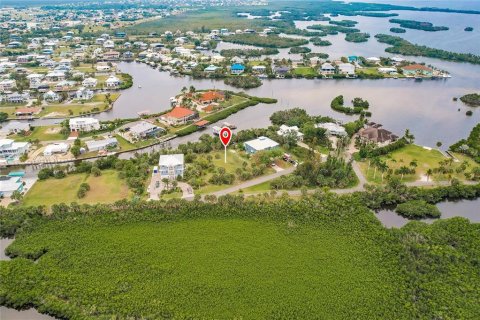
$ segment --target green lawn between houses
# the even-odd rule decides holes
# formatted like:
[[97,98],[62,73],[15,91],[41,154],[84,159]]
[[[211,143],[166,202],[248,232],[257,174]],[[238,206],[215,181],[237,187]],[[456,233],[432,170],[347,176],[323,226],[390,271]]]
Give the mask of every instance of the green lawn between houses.
[[[118,172],[114,170],[103,170],[101,176],[97,177],[85,174],[73,174],[61,179],[52,178],[42,181],[37,181],[31,189],[27,193],[22,203],[25,206],[33,206],[44,205],[48,207],[53,204],[62,202],[69,204],[73,202],[94,204],[92,203],[110,203],[118,200],[130,198],[131,193],[124,181],[118,178]],[[80,199],[77,196],[77,192],[81,183],[89,183],[91,189],[84,198]]]

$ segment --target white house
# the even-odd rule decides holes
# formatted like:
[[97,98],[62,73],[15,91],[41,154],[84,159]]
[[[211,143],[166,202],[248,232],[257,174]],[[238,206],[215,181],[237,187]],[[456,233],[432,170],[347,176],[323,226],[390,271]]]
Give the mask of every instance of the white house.
[[380,58],[376,57],[370,57],[366,58],[367,61],[371,63],[378,63],[382,60]]
[[56,93],[51,90],[50,90],[43,95],[43,99],[48,102],[55,102],[60,100],[60,96]]
[[50,156],[54,154],[63,154],[67,153],[70,147],[70,145],[66,143],[53,143],[55,144],[51,144],[46,147],[43,152],[44,156]]
[[94,94],[92,90],[87,89],[84,87],[80,87],[76,92],[76,99],[81,100],[88,100],[92,99]]
[[0,129],[0,133],[4,135],[7,135],[30,131],[30,124],[27,122],[14,121],[10,121],[9,123],[4,126]]
[[342,64],[338,64],[339,73],[342,74],[346,75],[349,77],[354,77],[355,75],[355,67],[353,64],[347,63],[340,63]]
[[262,136],[258,138],[244,143],[245,150],[246,152],[251,154],[255,153],[259,151],[270,150],[278,147],[279,145],[278,143],[274,141],[267,137]]
[[108,139],[99,140],[95,140],[87,141],[86,144],[89,151],[94,151],[107,150],[108,148],[112,148],[118,146],[118,142],[116,138],[106,138]]
[[129,132],[132,137],[138,139],[142,139],[150,137],[157,136],[159,132],[165,130],[162,128],[157,126],[150,123],[146,121],[141,121],[130,128]]
[[0,81],[0,92],[3,92],[10,91],[16,88],[16,81],[12,79],[7,79]]
[[5,196],[11,196],[15,190],[20,192],[23,191],[24,184],[20,177],[16,176],[0,176],[0,195]]
[[43,80],[44,76],[43,74],[38,74],[34,73],[29,75],[28,74],[27,78],[29,81],[29,87],[32,89],[36,89],[40,85],[42,80]]
[[332,64],[328,63],[323,63],[320,68],[320,73],[323,75],[333,75],[335,72],[335,68]]
[[159,162],[159,173],[162,179],[165,178],[172,180],[176,180],[178,176],[183,177],[184,173],[184,154],[171,154],[169,155],[160,155]]
[[15,159],[19,157],[21,155],[28,152],[30,145],[30,143],[26,142],[15,142],[14,140],[10,139],[0,139],[0,158],[9,159]]
[[71,118],[69,121],[69,126],[71,131],[73,132],[82,131],[87,132],[100,129],[100,123],[98,119],[92,118],[87,118],[89,117],[85,118]]
[[53,71],[48,73],[47,73],[45,77],[46,81],[51,82],[63,81],[66,77],[65,72],[61,71]]
[[303,133],[300,132],[298,127],[297,126],[293,126],[289,127],[289,126],[282,124],[277,132],[277,133],[279,136],[283,136],[290,135],[290,134],[295,135],[298,141],[303,141]]
[[117,88],[121,83],[120,79],[115,76],[111,75],[105,82],[107,88]]
[[88,88],[92,88],[97,86],[98,80],[95,78],[90,77],[85,79],[82,82],[82,86]]
[[346,136],[347,134],[345,128],[335,123],[321,123],[314,126],[317,128],[322,128],[326,130],[327,134],[337,136]]

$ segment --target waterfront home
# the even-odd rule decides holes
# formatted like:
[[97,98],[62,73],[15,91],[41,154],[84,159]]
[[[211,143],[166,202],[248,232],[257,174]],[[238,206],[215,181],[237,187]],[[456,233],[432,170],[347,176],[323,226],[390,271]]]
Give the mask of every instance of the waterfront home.
[[0,196],[5,197],[9,197],[16,191],[22,192],[23,190],[24,184],[20,176],[12,176],[8,175],[10,176],[0,176]]
[[424,76],[429,77],[433,76],[433,69],[430,68],[424,65],[418,64],[411,64],[413,65],[408,65],[401,68],[402,71],[404,75],[408,77],[411,76]]
[[103,60],[110,61],[112,61],[119,60],[120,56],[120,52],[112,50],[111,50],[104,53],[103,54]]
[[69,121],[69,126],[71,131],[74,132],[87,132],[100,129],[100,123],[98,119],[86,117],[87,118],[71,118]]
[[397,140],[398,136],[387,130],[382,128],[382,125],[378,124],[372,124],[365,128],[361,128],[358,134],[361,141],[373,143],[379,146],[384,146],[389,144]]
[[6,92],[11,91],[16,88],[16,81],[12,79],[7,79],[0,81],[0,92]]
[[348,77],[355,77],[355,67],[353,64],[347,63],[341,63],[337,65],[340,74],[343,74],[347,76]]
[[106,150],[114,148],[118,146],[118,143],[117,139],[113,137],[114,138],[108,138],[100,140],[94,140],[86,141],[86,145],[88,150],[91,152],[97,151]]
[[348,56],[348,62],[352,63],[353,62],[357,62],[358,60],[358,56],[352,55],[350,56]]
[[288,126],[284,124],[283,125],[282,124],[277,132],[278,135],[283,137],[286,136],[291,135],[295,136],[297,141],[303,141],[303,138],[304,134],[300,132],[298,127],[296,126]]
[[121,83],[120,79],[115,76],[111,75],[105,82],[106,87],[109,88],[117,88],[119,87]]
[[165,131],[164,129],[158,126],[152,124],[146,121],[141,121],[132,126],[129,131],[130,134],[133,138],[138,140],[153,137],[157,137],[160,132]]
[[79,100],[89,100],[93,98],[94,94],[92,90],[86,89],[85,87],[81,87],[76,91],[75,97]]
[[245,142],[244,145],[245,151],[248,153],[253,154],[259,151],[270,150],[279,147],[279,144],[271,139],[267,137],[261,136],[259,138]]
[[129,61],[134,59],[134,53],[130,51],[127,51],[122,54],[122,59],[125,60]]
[[160,119],[166,122],[171,125],[180,125],[185,124],[189,121],[194,120],[198,118],[198,113],[187,108],[181,107],[174,107],[171,111],[161,116]]
[[105,42],[104,40],[103,47],[106,49],[113,49],[115,46],[115,44],[113,40],[106,40]]
[[220,55],[216,55],[211,57],[211,62],[214,63],[223,63],[221,62],[225,61],[225,57],[224,57]]
[[212,73],[221,68],[214,65],[210,65],[204,69],[204,72],[208,73]]
[[42,110],[42,108],[40,107],[26,107],[24,108],[19,108],[15,110],[15,115],[19,117],[27,116],[31,116],[39,114]]
[[327,122],[329,123],[324,123],[316,124],[315,127],[317,128],[321,128],[325,129],[327,134],[331,136],[345,136],[348,134],[347,133],[344,127],[339,125],[335,123]]
[[98,62],[96,66],[96,71],[101,72],[106,72],[111,70],[112,68],[108,63],[104,62]]
[[21,93],[11,93],[6,96],[6,100],[8,103],[21,104],[26,103],[29,98],[29,94],[27,93],[19,94]]
[[48,102],[56,102],[60,101],[60,95],[55,92],[51,90],[43,94],[43,99]]
[[225,100],[225,96],[223,92],[217,91],[207,91],[201,93],[198,99],[198,102],[204,105],[209,104],[213,102],[217,102]]
[[90,77],[85,79],[82,82],[82,86],[88,88],[93,88],[97,86],[98,80],[95,78]]
[[233,75],[237,75],[242,74],[245,70],[245,66],[239,63],[234,63],[236,64],[232,64],[230,68],[230,73]]
[[395,57],[390,58],[390,60],[394,63],[392,64],[397,65],[402,63],[407,60],[405,60],[405,59],[397,56]]
[[323,63],[320,68],[319,73],[321,73],[323,75],[331,75],[335,74],[335,68],[332,64],[328,63]]
[[376,57],[370,57],[366,58],[366,60],[367,62],[376,64],[380,62],[381,60],[380,58]]
[[3,126],[0,130],[0,134],[5,136],[8,135],[12,134],[25,133],[30,131],[30,124],[27,122],[14,121],[10,121],[10,122]]
[[393,74],[397,73],[397,69],[393,67],[381,67],[377,69],[378,71],[379,72],[385,74]]
[[179,177],[183,178],[184,174],[184,154],[170,154],[168,155],[160,155],[159,160],[159,168],[158,172],[161,179],[166,178],[170,180],[175,180]]
[[51,156],[55,154],[66,154],[68,151],[70,147],[70,145],[66,143],[52,143],[54,144],[50,144],[44,149],[43,154],[45,156]]
[[290,70],[291,69],[287,66],[278,66],[274,68],[274,72],[277,78],[285,78],[285,76]]
[[264,74],[266,71],[266,66],[262,65],[257,65],[252,67],[252,72],[256,74]]
[[0,139],[0,158],[7,159],[15,159],[22,155],[23,154],[27,153],[30,147],[30,143],[26,142],[15,142],[14,140],[10,139]]

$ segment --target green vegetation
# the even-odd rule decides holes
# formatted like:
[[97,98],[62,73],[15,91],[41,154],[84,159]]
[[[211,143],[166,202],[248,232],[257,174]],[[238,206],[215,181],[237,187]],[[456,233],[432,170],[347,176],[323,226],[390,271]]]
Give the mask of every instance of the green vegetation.
[[259,57],[263,55],[274,55],[279,53],[278,49],[274,48],[263,48],[261,49],[224,49],[220,51],[220,54],[225,57],[234,57],[236,56],[250,58],[255,57]]
[[474,28],[472,27],[467,27],[463,30],[469,32],[470,32],[474,30]]
[[321,39],[320,37],[313,37],[311,38],[310,39],[311,43],[316,46],[330,46],[332,43],[330,41]]
[[344,104],[344,100],[343,95],[341,95],[334,98],[331,103],[331,108],[336,111],[339,112],[347,114],[359,114],[363,115],[368,113],[364,110],[369,108],[369,102],[360,98],[356,98],[352,101],[353,107],[345,107]]
[[311,25],[313,26],[308,26],[307,29],[315,30],[319,30],[324,32],[327,34],[331,35],[335,35],[339,33],[346,33],[344,34],[352,33],[356,33],[360,32],[360,30],[355,28],[350,28],[341,26],[323,25]]
[[[405,196],[402,187],[391,185],[379,192],[339,196],[322,192],[296,201],[282,197],[272,202],[258,200],[246,201],[239,197],[222,197],[215,203],[188,202],[177,200],[166,202],[119,202],[115,205],[79,206],[54,206],[51,216],[45,217],[38,208],[2,210],[0,229],[2,236],[16,234],[16,239],[6,250],[13,260],[0,262],[0,298],[3,305],[19,308],[31,306],[60,318],[178,318],[182,317],[201,318],[264,318],[391,319],[475,318],[479,311],[480,281],[477,263],[480,245],[479,226],[459,217],[430,224],[413,222],[401,229],[384,229],[364,203],[362,197]],[[417,196],[461,192],[475,188],[471,186],[456,186],[421,191],[410,189]]]
[[[23,206],[45,206],[49,207],[57,203],[69,203],[73,202],[94,204],[95,203],[111,203],[123,199],[127,199],[131,197],[131,193],[125,182],[118,178],[118,173],[114,170],[104,170],[101,176],[96,177],[90,174],[83,173],[73,174],[67,176],[63,178],[57,179],[54,178],[36,182],[23,199]],[[86,192],[82,197],[77,197],[77,193],[82,183],[87,183],[90,187],[90,191]]]
[[307,78],[313,78],[317,76],[318,74],[314,68],[310,67],[298,67],[294,69],[293,70],[294,75]]
[[231,86],[238,88],[249,89],[258,87],[262,85],[262,81],[257,77],[249,75],[245,75],[247,76],[234,76],[226,78],[225,77],[224,83]]
[[430,204],[423,200],[412,200],[404,203],[398,204],[395,211],[402,216],[410,219],[431,218],[439,218],[441,214],[438,208],[434,204]]
[[61,127],[53,125],[54,126],[45,126],[33,127],[29,135],[15,135],[11,137],[16,141],[55,141],[64,140],[67,136],[61,131]]
[[480,106],[480,94],[474,93],[470,94],[467,94],[461,97],[460,100],[465,103],[472,106]]
[[433,26],[433,24],[428,22],[422,22],[413,20],[391,19],[388,21],[392,23],[398,24],[403,28],[414,29],[433,32],[438,31],[444,31],[449,30],[449,28],[444,26]]
[[405,55],[416,56],[422,56],[441,59],[449,61],[460,62],[466,62],[474,64],[480,64],[480,56],[475,55],[471,54],[457,53],[447,51],[439,49],[430,48],[425,46],[416,45],[409,42],[399,37],[383,34],[377,34],[375,37],[379,42],[388,44],[393,46],[385,49],[386,52]]
[[277,35],[269,35],[265,37],[262,37],[256,34],[236,34],[223,37],[223,41],[228,42],[239,44],[250,45],[261,47],[280,48],[286,48],[299,46],[307,44],[308,40],[303,39],[299,38],[291,38],[281,37]]
[[356,24],[358,24],[358,22],[353,20],[341,20],[339,21],[335,20],[331,20],[327,23],[334,25],[345,27],[355,27]]
[[353,42],[358,43],[363,42],[367,42],[370,37],[371,36],[367,33],[349,33],[345,35],[345,40],[349,42]]
[[406,33],[406,30],[402,28],[393,27],[389,29],[391,31],[389,32],[396,33]]
[[311,52],[311,49],[307,47],[291,47],[289,51],[290,54],[302,54]]
[[480,122],[472,130],[469,135],[467,139],[463,139],[451,146],[450,150],[468,155],[478,163],[480,163]]

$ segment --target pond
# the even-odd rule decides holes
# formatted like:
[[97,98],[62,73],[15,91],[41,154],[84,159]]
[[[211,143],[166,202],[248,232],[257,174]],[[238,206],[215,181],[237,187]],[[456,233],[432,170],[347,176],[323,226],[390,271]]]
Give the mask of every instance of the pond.
[[[475,200],[446,201],[438,203],[437,206],[441,213],[440,219],[446,219],[454,217],[463,217],[468,219],[474,223],[480,223],[480,198]],[[384,209],[375,214],[377,218],[381,221],[384,226],[389,228],[393,227],[400,228],[407,224],[410,220],[399,215],[392,209]],[[420,221],[428,223],[432,223],[438,219],[421,219]]]

